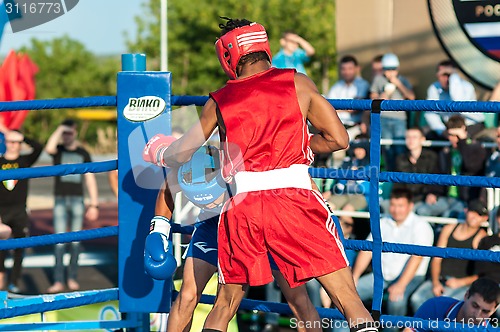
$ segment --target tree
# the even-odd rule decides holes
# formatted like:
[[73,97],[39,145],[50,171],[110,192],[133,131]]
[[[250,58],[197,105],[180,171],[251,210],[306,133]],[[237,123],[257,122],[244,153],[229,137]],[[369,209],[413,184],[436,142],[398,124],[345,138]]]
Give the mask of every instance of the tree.
[[[260,22],[267,28],[273,53],[279,51],[279,39],[283,31],[292,30],[306,38],[316,49],[316,54],[308,69],[310,77],[326,91],[328,87],[328,78],[335,75],[336,69],[331,70],[331,64],[335,62],[335,36],[334,1],[300,0],[261,0],[247,1],[227,0],[221,1],[193,0],[188,2],[176,0],[169,0],[168,5],[168,41],[169,69],[172,73],[174,94],[204,95],[222,85],[227,79],[215,56],[213,44],[221,31],[216,24],[224,22],[219,16],[243,18]],[[130,51],[147,54],[151,70],[159,70],[160,42],[160,0],[146,0],[143,6],[143,13],[135,18],[137,25],[137,36],[135,40],[127,39]]]
[[[79,42],[65,36],[48,41],[41,41],[33,38],[29,47],[25,47],[20,51],[27,53],[40,69],[36,77],[36,99],[68,98],[87,96],[110,95],[116,95],[116,74],[120,69],[119,58],[98,58],[89,51]],[[24,129],[27,134],[44,142],[51,133],[64,118],[68,116],[68,110],[61,109],[59,110],[44,110],[31,112],[24,123]],[[104,124],[90,123],[87,132],[87,136],[82,139],[93,144],[96,140],[96,128]]]

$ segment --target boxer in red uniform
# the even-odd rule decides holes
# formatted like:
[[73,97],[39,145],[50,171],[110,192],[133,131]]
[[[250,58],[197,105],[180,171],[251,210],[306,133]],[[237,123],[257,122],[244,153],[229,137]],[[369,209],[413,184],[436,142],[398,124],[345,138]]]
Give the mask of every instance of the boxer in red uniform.
[[[292,69],[271,68],[271,54],[266,32],[262,25],[244,20],[229,20],[226,25],[220,25],[223,34],[214,45],[222,67],[230,79],[224,87],[211,94],[201,113],[200,123],[175,142],[152,138],[146,153],[152,163],[163,166],[173,166],[187,162],[195,150],[206,141],[218,125],[221,138],[223,177],[227,182],[234,181],[237,188],[235,196],[225,202],[219,222],[219,280],[220,286],[215,305],[205,323],[204,331],[226,331],[229,320],[234,316],[248,286],[264,285],[272,280],[267,253],[271,254],[290,286],[296,287],[313,278],[321,283],[336,306],[346,317],[353,331],[375,331],[372,318],[359,299],[337,230],[330,217],[330,212],[318,192],[312,189],[308,171],[314,153],[328,153],[348,147],[348,135],[334,109],[318,91],[314,83],[305,75],[297,73]],[[320,134],[308,135],[307,119],[319,130]]]

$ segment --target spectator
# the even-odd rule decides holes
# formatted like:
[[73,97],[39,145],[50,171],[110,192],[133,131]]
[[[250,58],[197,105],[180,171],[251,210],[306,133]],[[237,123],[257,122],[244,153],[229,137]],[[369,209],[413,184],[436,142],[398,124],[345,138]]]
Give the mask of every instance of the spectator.
[[485,172],[486,176],[491,177],[499,177],[500,175],[500,127],[496,127],[496,140],[497,146],[495,150],[493,152],[488,159],[486,163],[486,170]]
[[[312,161],[311,167],[316,168],[327,168],[334,167],[334,163],[336,160],[338,158],[331,153],[315,153],[313,163]],[[331,195],[331,190],[334,180],[332,179],[313,178],[313,180],[318,188],[318,189],[326,199]],[[314,135],[315,134],[319,134],[318,130],[308,123],[309,133]]]
[[[456,327],[461,328],[460,324],[464,324],[464,329],[472,329],[472,325],[480,326],[485,326],[489,325],[489,317],[491,317],[500,303],[500,289],[498,283],[486,278],[480,278],[473,282],[470,287],[466,292],[462,300],[441,296],[430,299],[419,308],[414,317],[423,319],[429,321],[434,321],[438,320],[457,323]],[[403,332],[415,331],[419,331],[419,329],[406,328]]]
[[[332,209],[336,210],[351,211],[358,211],[365,210],[368,204],[367,196],[369,195],[369,182],[358,180],[349,180],[339,179],[333,186],[327,199]],[[345,158],[340,170],[363,170],[369,166],[369,140],[356,140],[351,143],[346,159]],[[354,222],[352,217],[348,216],[341,216],[340,220],[350,223]]]
[[[411,297],[411,304],[414,312],[427,300],[435,296],[449,296],[458,299],[462,298],[466,292],[468,287],[478,277],[474,273],[473,261],[449,258],[434,257],[431,262],[430,270],[431,272],[431,279],[424,282]],[[449,224],[443,227],[439,236],[436,246],[443,248],[477,249],[480,241],[487,234],[480,226],[488,220],[488,210],[481,201],[477,200],[470,203],[466,215],[466,219],[464,223]]]
[[[446,60],[439,63],[437,67],[436,74],[438,80],[431,84],[427,91],[427,100],[463,101],[477,101],[474,86],[469,82],[461,78],[456,69],[452,61]],[[424,112],[424,116],[430,131],[428,135],[429,139],[441,139],[446,130],[446,124],[452,113],[444,112]],[[483,113],[460,113],[465,119],[469,134],[473,137],[478,133],[485,128],[484,124],[485,118]]]
[[[455,175],[485,176],[485,164],[487,153],[484,147],[479,143],[469,139],[465,119],[460,115],[456,114],[451,116],[446,125],[447,129],[447,136],[452,146],[443,148],[439,155],[439,162],[441,173]],[[448,206],[443,216],[446,217],[454,217],[463,218],[464,203],[480,198],[481,188],[477,187],[453,186],[448,187]]]
[[[370,80],[372,83],[376,76],[383,75],[382,60],[383,54],[379,54],[372,59],[371,64],[371,80]],[[370,127],[370,112],[362,112],[362,117],[361,121],[360,128],[361,133],[365,135],[369,135]]]
[[383,69],[382,62],[383,54],[379,54],[374,57],[371,62],[371,82],[372,80],[372,83],[376,76],[381,75],[383,75]]
[[[425,141],[425,137],[421,129],[417,127],[412,127],[406,131],[405,140],[408,151],[404,154],[398,156],[396,162],[396,172],[422,173],[439,174],[438,159],[437,154],[431,150],[423,148],[423,144]],[[406,188],[412,192],[415,212],[419,215],[436,216],[442,214],[447,206],[442,187],[438,186],[418,184],[413,184],[395,183],[392,188]]]
[[[394,253],[382,253],[382,272],[384,280],[384,288],[389,294],[387,310],[390,315],[406,316],[407,311],[407,303],[410,295],[424,280],[427,269],[429,258],[420,256]],[[434,235],[431,226],[424,220],[412,212],[413,206],[411,191],[405,189],[394,189],[391,194],[389,211],[390,217],[381,218],[380,224],[382,240],[388,242],[428,246],[432,246]],[[371,272],[362,276],[372,259],[372,253],[368,251],[360,251],[353,268],[353,276],[357,284],[357,289],[361,299],[365,301],[371,299],[373,295],[373,273]],[[372,241],[372,233],[366,240]]]
[[[360,70],[357,59],[351,55],[346,55],[340,59],[339,70],[339,75],[341,79],[332,86],[327,96],[330,99],[364,99],[368,98],[369,90],[369,83],[360,76]],[[361,123],[362,111],[346,110],[339,110],[337,112],[341,120],[349,133],[351,140],[360,133],[359,124]]]
[[[375,77],[372,83],[370,91],[371,92],[370,99],[379,99],[379,98],[391,100],[414,100],[415,96],[412,86],[406,78],[398,73],[400,64],[397,55],[390,53],[386,53],[382,58],[383,74]],[[407,117],[405,112],[397,111],[385,111],[381,113],[381,137],[384,139],[394,139],[392,140],[404,139],[407,126]],[[396,156],[404,152],[404,148],[401,146],[384,147],[384,154],[387,170],[392,171],[395,169],[395,164]]]
[[[83,179],[84,177],[90,200],[85,216],[89,221],[97,220],[99,212],[97,184],[94,173],[85,173],[84,175],[76,174],[55,177],[54,233],[66,233],[69,224],[70,231],[78,231],[82,229],[85,209],[83,193]],[[52,156],[54,165],[83,163],[92,162],[89,154],[77,140],[77,126],[74,120],[68,119],[61,123],[49,138],[46,146],[45,151]],[[63,257],[65,250],[65,244],[57,244],[55,248],[54,284],[48,288],[47,293],[57,293],[64,290],[64,272]],[[69,290],[73,291],[78,290],[80,286],[77,281],[77,274],[79,250],[79,242],[72,242],[70,264],[68,270],[67,285]]]
[[[10,236],[8,227],[10,227],[13,238],[23,238],[29,236],[29,217],[26,211],[26,204],[28,192],[29,179],[22,179],[20,180],[3,180],[0,189],[0,217],[2,224],[0,228],[1,238],[6,238]],[[31,167],[36,161],[40,155],[43,148],[41,144],[24,136],[19,131],[7,131],[5,135],[6,151],[0,159],[0,164],[1,170],[5,170]],[[19,292],[18,282],[22,271],[22,264],[24,252],[23,248],[14,249],[14,264],[11,272],[7,289],[15,294]],[[0,251],[0,289],[5,289],[5,269],[4,262],[7,251]],[[21,150],[23,141],[32,147],[32,151],[28,154],[21,155]]]
[[[500,252],[500,208],[497,208],[495,215],[495,220],[491,220],[490,225],[494,223],[496,224],[496,231],[493,235],[482,238],[479,244],[477,249],[482,250],[488,250],[494,252]],[[477,274],[480,278],[485,277],[493,280],[500,285],[500,263],[490,262],[485,261],[475,265]]]
[[306,74],[304,63],[310,62],[310,57],[315,54],[315,49],[308,41],[291,31],[287,31],[282,34],[282,38],[280,40],[281,50],[272,58],[272,65],[277,68],[294,68],[300,73]]

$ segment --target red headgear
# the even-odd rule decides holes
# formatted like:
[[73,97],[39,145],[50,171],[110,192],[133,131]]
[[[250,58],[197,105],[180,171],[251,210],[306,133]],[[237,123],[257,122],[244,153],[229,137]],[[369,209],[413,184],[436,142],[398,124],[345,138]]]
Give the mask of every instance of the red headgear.
[[237,79],[236,68],[241,57],[251,53],[264,51],[268,56],[271,62],[272,57],[267,35],[264,27],[255,22],[249,25],[233,29],[225,34],[216,41],[215,46],[217,55],[223,69],[231,79]]

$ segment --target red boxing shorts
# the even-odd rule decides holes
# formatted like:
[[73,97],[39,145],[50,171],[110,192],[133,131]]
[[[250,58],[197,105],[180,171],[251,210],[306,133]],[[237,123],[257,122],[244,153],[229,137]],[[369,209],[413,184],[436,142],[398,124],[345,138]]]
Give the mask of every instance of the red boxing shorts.
[[[279,188],[239,193],[226,202],[219,221],[218,240],[219,255],[218,259],[219,271],[219,282],[225,284],[247,284],[257,286],[269,283],[273,280],[268,258],[268,251],[291,287],[297,287],[311,279],[337,271],[348,266],[342,243],[329,211],[320,194],[314,190],[301,188]],[[306,172],[307,179],[310,187],[310,179]]]

